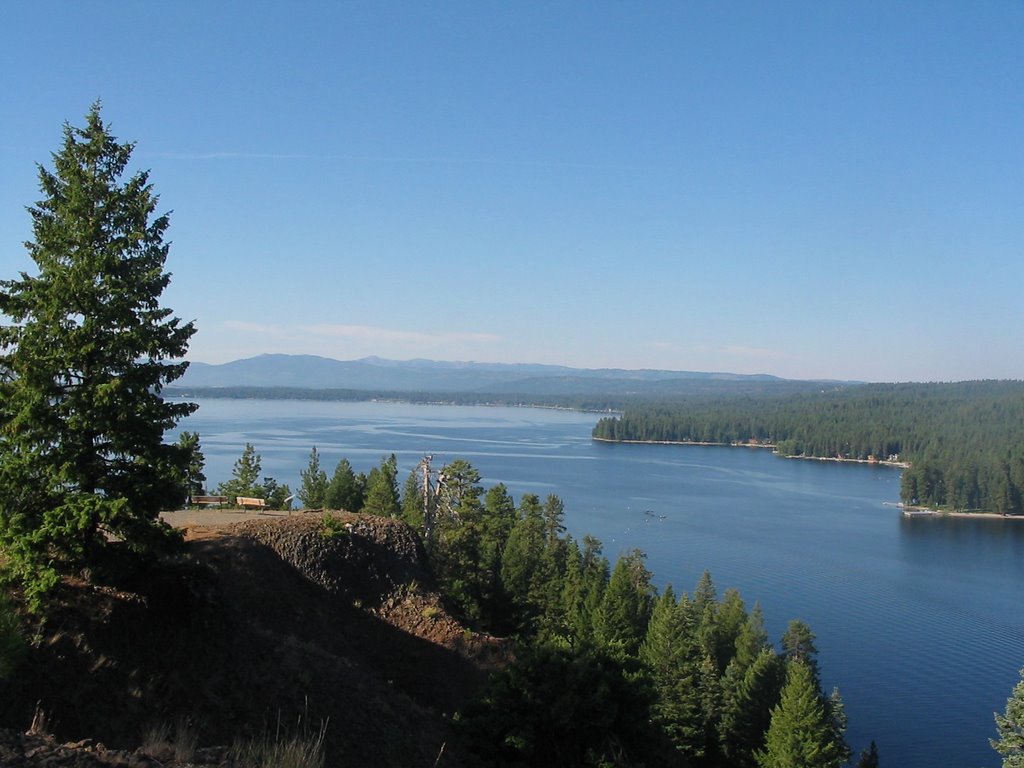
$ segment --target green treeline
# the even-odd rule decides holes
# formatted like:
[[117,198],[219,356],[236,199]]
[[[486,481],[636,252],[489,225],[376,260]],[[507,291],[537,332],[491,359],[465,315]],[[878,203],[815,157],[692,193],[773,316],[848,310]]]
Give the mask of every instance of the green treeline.
[[[524,494],[517,503],[503,483],[485,490],[478,470],[465,460],[455,460],[436,470],[426,460],[409,473],[400,491],[395,456],[387,456],[367,474],[355,473],[347,459],[341,459],[331,477],[313,448],[298,493],[304,505],[399,517],[421,534],[428,561],[450,610],[475,630],[517,639],[515,662],[494,674],[480,697],[457,716],[458,728],[483,765],[518,766],[680,765],[685,766],[839,766],[849,758],[841,698],[822,692],[812,631],[804,622],[792,621],[777,649],[770,643],[758,605],[749,611],[738,591],[729,588],[720,599],[707,572],[691,594],[677,595],[670,585],[659,594],[640,550],[625,551],[612,565],[595,537],[577,540],[566,533],[564,503],[555,495]],[[325,535],[336,529],[336,517],[325,512]]]
[[775,445],[780,455],[886,460],[895,457],[911,465],[903,474],[901,496],[904,503],[964,511],[990,510],[1005,514],[1024,514],[1024,381],[977,381],[953,383],[876,384],[831,388],[816,393],[773,397],[707,398],[630,407],[619,417],[600,419],[592,434],[596,439],[728,443],[756,441]]
[[[659,594],[640,550],[627,551],[613,564],[603,555],[601,542],[587,535],[580,542],[565,532],[563,502],[556,496],[523,495],[517,503],[502,483],[485,490],[478,471],[466,461],[454,460],[436,472],[438,480],[425,485],[433,473],[422,465],[410,473],[396,502],[392,460],[381,463],[389,466],[389,507],[422,534],[429,563],[452,610],[474,629],[519,640],[514,663],[494,675],[480,698],[456,716],[460,731],[485,765],[521,766],[677,765],[686,766],[839,766],[849,758],[841,699],[822,692],[812,631],[801,621],[792,621],[777,651],[770,643],[758,605],[749,611],[738,591],[730,589],[719,599],[709,573],[704,575],[691,594],[677,595],[670,585]],[[314,451],[303,479],[322,489],[325,476]]]
[[598,412],[620,411],[630,398],[611,394],[549,394],[543,395],[514,393],[444,392],[377,390],[334,388],[315,389],[295,387],[233,386],[229,387],[169,387],[166,391],[171,398],[287,400],[297,400],[327,402],[364,402],[373,401],[421,404],[506,406],[511,407],[535,407]]
[[164,393],[172,398],[258,399],[267,400],[303,400],[329,402],[381,401],[432,404],[544,407],[599,412],[617,412],[633,404],[655,402],[673,402],[682,397],[767,396],[813,391],[817,385],[807,381],[699,378],[683,378],[654,381],[569,377],[552,377],[513,383],[504,391],[427,391],[338,388],[310,388],[298,386],[169,386]]

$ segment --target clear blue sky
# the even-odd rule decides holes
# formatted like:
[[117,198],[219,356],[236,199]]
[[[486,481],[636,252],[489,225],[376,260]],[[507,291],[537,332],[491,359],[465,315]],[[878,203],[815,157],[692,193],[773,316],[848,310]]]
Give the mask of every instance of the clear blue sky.
[[797,378],[932,380],[1024,377],[1024,8],[1021,2],[443,2],[80,2],[7,2],[0,13],[0,274],[34,269],[21,243],[32,236],[25,207],[39,198],[35,163],[48,164],[65,120],[77,125],[97,97],[117,137],[138,142],[134,160],[150,172],[164,210],[171,210],[168,306],[198,324],[190,359],[216,363],[266,352],[564,364],[578,366],[762,372]]

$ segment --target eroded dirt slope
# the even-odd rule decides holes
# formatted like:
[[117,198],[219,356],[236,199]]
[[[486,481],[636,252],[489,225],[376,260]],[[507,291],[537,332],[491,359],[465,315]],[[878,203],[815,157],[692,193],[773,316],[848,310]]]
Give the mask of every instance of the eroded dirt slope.
[[135,749],[148,726],[190,718],[203,745],[221,745],[279,727],[292,730],[326,722],[328,765],[428,766],[462,764],[449,717],[477,690],[487,671],[508,656],[504,643],[468,632],[447,613],[435,591],[417,536],[400,521],[336,513],[341,533],[325,537],[319,513],[187,528],[185,553],[174,561],[154,564],[116,588],[77,583],[63,584],[55,617],[40,629],[39,640],[21,674],[0,699],[0,725],[25,729],[37,702],[47,714],[50,727],[59,741],[90,738],[118,748]]

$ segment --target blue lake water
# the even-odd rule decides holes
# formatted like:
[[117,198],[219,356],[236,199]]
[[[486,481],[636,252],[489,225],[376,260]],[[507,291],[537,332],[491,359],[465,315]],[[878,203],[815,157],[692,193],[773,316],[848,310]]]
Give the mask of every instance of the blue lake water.
[[792,617],[805,620],[816,634],[824,683],[840,687],[849,717],[848,739],[856,752],[876,740],[883,765],[898,768],[997,768],[1001,759],[987,744],[995,733],[992,712],[1002,710],[1024,664],[1024,521],[903,518],[889,503],[898,501],[899,471],[885,467],[778,459],[766,450],[718,447],[608,444],[590,440],[595,415],[539,409],[209,399],[180,426],[200,433],[210,487],[228,479],[246,441],[254,444],[263,461],[263,473],[296,489],[314,444],[329,475],[343,456],[359,471],[367,471],[386,454],[397,454],[401,482],[424,454],[433,453],[436,465],[464,457],[480,470],[486,487],[503,481],[518,500],[523,493],[558,494],[565,502],[567,528],[578,539],[588,532],[602,539],[609,559],[632,546],[644,550],[658,586],[671,582],[677,591],[691,591],[705,568],[710,570],[720,594],[728,587],[738,588],[749,606],[761,603],[770,635],[777,640]]

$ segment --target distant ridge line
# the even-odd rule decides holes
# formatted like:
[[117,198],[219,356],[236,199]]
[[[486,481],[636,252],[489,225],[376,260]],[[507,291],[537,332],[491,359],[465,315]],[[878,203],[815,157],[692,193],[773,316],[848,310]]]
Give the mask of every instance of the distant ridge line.
[[264,354],[217,365],[193,361],[183,377],[173,384],[173,390],[226,387],[279,387],[312,390],[327,389],[398,393],[491,393],[528,395],[534,398],[589,394],[612,394],[620,396],[659,396],[750,387],[755,390],[795,388],[803,391],[824,385],[833,386],[838,383],[788,380],[773,375],[615,368],[593,369],[544,364],[455,362],[420,359],[401,361],[372,357],[345,361],[313,355]]

